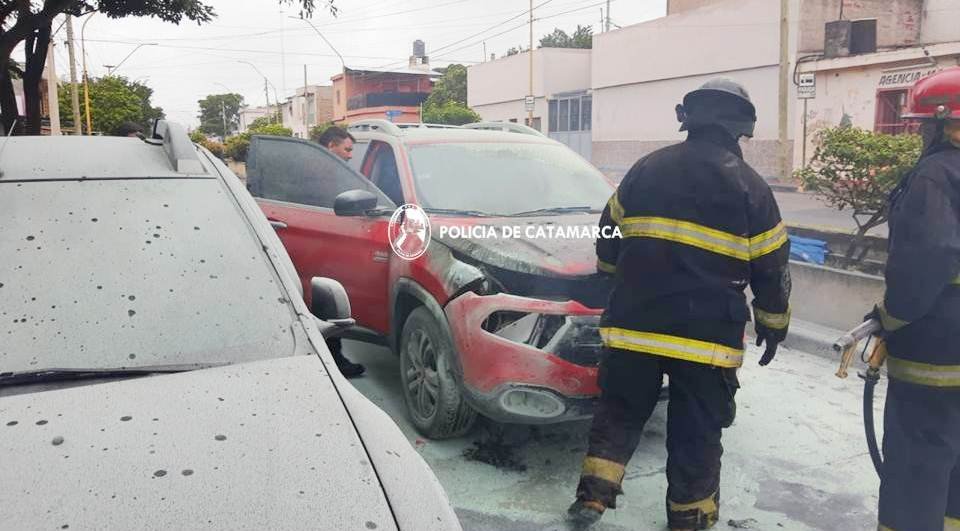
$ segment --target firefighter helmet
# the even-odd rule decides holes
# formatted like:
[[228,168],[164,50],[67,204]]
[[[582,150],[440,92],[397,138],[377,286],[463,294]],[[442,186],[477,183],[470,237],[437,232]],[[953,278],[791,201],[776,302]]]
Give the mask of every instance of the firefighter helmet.
[[742,85],[731,79],[722,76],[708,81],[699,88],[685,95],[682,105],[676,105],[677,119],[682,123],[681,132],[708,125],[717,125],[725,129],[736,139],[742,136],[753,137],[756,121],[756,110],[747,91]]
[[902,118],[925,120],[936,120],[955,119],[960,120],[960,66],[945,69],[923,78],[916,83],[911,91],[906,112]]

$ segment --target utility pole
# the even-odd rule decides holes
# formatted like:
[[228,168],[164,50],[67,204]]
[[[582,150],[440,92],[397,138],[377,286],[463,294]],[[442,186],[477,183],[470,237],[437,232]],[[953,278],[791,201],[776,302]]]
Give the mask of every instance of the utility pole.
[[609,32],[610,30],[611,19],[610,12],[611,0],[607,0],[606,5],[605,31],[605,32]]
[[303,68],[304,78],[303,111],[303,119],[305,130],[304,134],[304,138],[309,138],[308,103],[309,105],[308,94],[307,66],[305,63]]
[[789,0],[780,0],[780,53],[779,76],[779,162],[780,170],[784,179],[788,178],[792,164],[790,157],[790,148],[788,144],[788,124],[790,61],[789,54],[790,45],[789,40]]
[[48,45],[46,72],[48,93],[47,96],[51,131],[51,135],[61,135],[61,128],[59,110],[58,81],[55,64],[54,41],[52,38]]
[[[271,116],[270,119],[270,123],[274,123],[275,117],[274,113],[270,110],[271,108],[269,97],[269,91],[268,82],[266,78],[264,78],[264,87],[266,103],[267,109]],[[278,106],[279,108],[279,101]]]
[[[528,90],[528,97],[533,99],[533,19],[533,0],[530,0],[529,7],[529,48],[528,52],[529,58],[529,67],[528,78],[529,83]],[[528,102],[524,102],[528,107],[527,126],[532,127],[533,125],[533,109]]]
[[222,141],[226,141],[226,139],[228,132],[227,127],[227,123],[225,111],[225,104],[223,98],[221,98],[221,114],[222,118],[223,130]]
[[76,135],[82,135],[82,128],[79,101],[79,92],[77,78],[75,55],[74,35],[72,22],[73,16],[68,14],[66,16],[67,42],[70,65],[71,97],[73,115],[74,131]]
[[92,12],[84,22],[81,28],[81,49],[83,73],[84,93],[87,135],[92,135],[92,125],[89,92],[89,81],[86,61],[85,44],[85,37],[84,39],[86,25],[97,12]]

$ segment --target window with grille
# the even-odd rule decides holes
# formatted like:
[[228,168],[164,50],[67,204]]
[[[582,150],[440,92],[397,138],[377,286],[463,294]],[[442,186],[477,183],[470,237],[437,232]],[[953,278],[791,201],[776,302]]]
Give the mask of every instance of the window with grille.
[[588,131],[592,129],[592,95],[574,95],[555,98],[548,102],[548,132]]

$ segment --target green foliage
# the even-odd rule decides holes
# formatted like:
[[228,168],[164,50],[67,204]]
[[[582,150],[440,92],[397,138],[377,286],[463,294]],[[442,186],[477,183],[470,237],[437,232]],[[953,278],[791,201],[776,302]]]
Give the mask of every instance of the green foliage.
[[251,136],[256,135],[261,135],[284,136],[290,137],[294,134],[291,129],[284,127],[280,124],[272,124],[266,123],[256,127],[252,126],[244,133],[228,137],[224,145],[224,154],[236,161],[245,162],[248,154]]
[[225,138],[233,131],[237,129],[239,122],[239,111],[243,104],[243,95],[231,93],[229,94],[214,94],[206,96],[203,100],[198,101],[200,112],[198,117],[200,121],[200,130],[207,134]]
[[539,47],[544,48],[575,48],[588,49],[592,48],[592,36],[593,32],[591,26],[582,26],[578,25],[576,30],[572,36],[562,30],[557,28],[551,33],[540,39]]
[[425,105],[423,109],[422,122],[427,123],[454,125],[462,125],[481,121],[481,117],[475,111],[463,104],[450,101],[442,105]]
[[215,156],[220,159],[224,159],[226,152],[226,148],[224,144],[214,140],[206,140],[200,144],[208,150]]
[[427,106],[436,106],[445,104],[448,102],[453,102],[465,105],[467,104],[467,68],[460,64],[452,64],[445,69],[443,74],[437,81],[434,86],[430,95],[424,104]]
[[255,129],[274,124],[281,123],[282,121],[279,113],[271,113],[270,115],[258,117],[259,118],[254,119],[248,127],[248,129]]
[[[93,131],[110,134],[121,124],[128,121],[141,124],[146,132],[150,130],[151,121],[165,117],[162,108],[152,106],[150,100],[154,91],[142,83],[130,81],[123,77],[115,76],[89,79],[90,112]],[[60,115],[67,122],[73,116],[69,85],[62,85],[58,92]],[[81,96],[80,109],[81,119],[85,130],[85,107]]]
[[309,132],[309,139],[315,142],[319,142],[319,139],[328,128],[336,126],[346,129],[348,125],[347,122],[337,122],[329,121],[312,127]]
[[206,141],[206,136],[202,132],[198,130],[193,130],[189,135],[191,141],[195,143],[200,144]]
[[917,135],[891,135],[876,133],[858,128],[841,126],[822,130],[816,135],[817,147],[809,165],[795,173],[806,189],[818,195],[828,204],[840,210],[851,210],[853,218],[858,226],[858,240],[847,253],[847,258],[852,257],[859,241],[870,229],[886,222],[888,215],[888,195],[918,160],[922,147],[922,139]]

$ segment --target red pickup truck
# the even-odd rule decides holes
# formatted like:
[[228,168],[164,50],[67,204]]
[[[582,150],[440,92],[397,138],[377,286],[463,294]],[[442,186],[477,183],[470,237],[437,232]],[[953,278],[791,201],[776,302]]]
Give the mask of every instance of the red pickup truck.
[[[478,413],[501,422],[550,423],[589,416],[599,391],[596,380],[600,350],[599,319],[610,290],[610,278],[597,272],[593,238],[584,237],[594,226],[614,187],[601,173],[567,147],[523,126],[503,126],[513,131],[490,131],[481,125],[463,128],[405,127],[374,119],[350,126],[356,139],[353,168],[318,145],[305,140],[261,136],[252,138],[247,166],[247,185],[286,247],[306,287],[312,277],[331,277],[342,283],[348,293],[358,325],[356,338],[383,342],[399,355],[407,410],[416,428],[431,439],[458,436],[469,430]],[[425,254],[411,261],[392,251],[388,227],[398,205],[418,205],[429,219],[433,234]]]

